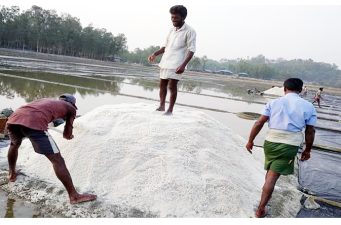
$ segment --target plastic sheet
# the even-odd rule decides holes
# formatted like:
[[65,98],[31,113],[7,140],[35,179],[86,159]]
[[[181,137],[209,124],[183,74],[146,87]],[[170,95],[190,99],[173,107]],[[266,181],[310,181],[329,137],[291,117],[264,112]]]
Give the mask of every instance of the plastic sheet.
[[298,180],[301,189],[307,191],[313,195],[335,201],[341,202],[341,169],[340,171],[341,154],[313,150],[311,153],[311,158],[306,161],[298,161],[299,169]]
[[332,131],[317,129],[315,134],[315,138],[314,145],[319,145],[328,146],[334,148],[341,148],[341,133],[337,133]]
[[[309,209],[302,207],[296,217],[299,218],[340,218],[341,216],[341,208],[329,205],[325,203],[317,201],[317,205],[318,203],[320,207],[317,209]],[[303,205],[304,200],[305,202],[307,197],[303,196],[301,201]]]

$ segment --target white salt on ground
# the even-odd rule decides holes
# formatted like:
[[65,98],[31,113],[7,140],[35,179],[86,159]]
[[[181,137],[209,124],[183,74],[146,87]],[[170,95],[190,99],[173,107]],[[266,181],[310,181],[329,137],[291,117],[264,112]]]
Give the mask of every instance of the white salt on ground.
[[[256,149],[251,156],[245,149],[245,140],[229,129],[227,124],[220,123],[203,112],[177,107],[175,114],[171,116],[165,116],[158,112],[154,112],[156,106],[140,103],[102,106],[75,120],[74,127],[74,139],[69,141],[62,138],[61,133],[51,130],[50,132],[60,149],[72,176],[75,185],[80,192],[93,191],[99,196],[98,201],[118,206],[130,207],[162,217],[249,217],[254,215],[254,209],[259,200],[264,179],[262,151]],[[20,148],[18,166],[25,174],[61,187],[61,183],[55,176],[50,162],[43,156],[35,153],[30,142],[25,140]],[[276,216],[294,216],[299,207],[297,204],[299,196],[293,185],[285,182],[284,192],[288,201],[282,206],[283,199],[274,204],[281,205],[280,211]],[[45,192],[45,197],[49,196],[52,203],[62,209],[65,205],[66,195],[60,196]],[[281,186],[274,191],[281,195]],[[21,185],[19,179],[14,185]],[[39,193],[40,198],[44,198],[44,194]],[[4,150],[0,156],[5,157]]]
[[268,95],[277,96],[283,96],[285,95],[284,90],[284,88],[282,87],[275,87],[277,86],[274,87],[269,89],[265,91],[264,90],[264,94]]

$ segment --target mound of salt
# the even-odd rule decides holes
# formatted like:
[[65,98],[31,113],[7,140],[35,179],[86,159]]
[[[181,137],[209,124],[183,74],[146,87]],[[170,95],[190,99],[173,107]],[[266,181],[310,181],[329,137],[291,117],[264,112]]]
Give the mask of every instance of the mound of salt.
[[264,90],[264,94],[268,95],[279,96],[284,96],[285,94],[284,95],[284,91],[283,87],[274,87],[269,89],[265,91]]
[[[75,139],[68,141],[63,139],[61,133],[51,130],[50,132],[58,145],[69,169],[76,187],[81,191],[94,191],[99,197],[99,201],[103,201],[118,205],[127,205],[143,211],[149,211],[161,217],[171,216],[184,217],[248,217],[254,215],[254,208],[260,197],[264,176],[261,151],[257,151],[251,156],[244,148],[245,140],[214,119],[201,112],[178,107],[174,116],[164,116],[160,113],[154,111],[155,105],[139,103],[102,106],[75,120],[74,127]],[[24,141],[20,151],[18,165],[27,175],[62,186],[55,176],[51,165],[45,157],[35,153],[29,141]]]

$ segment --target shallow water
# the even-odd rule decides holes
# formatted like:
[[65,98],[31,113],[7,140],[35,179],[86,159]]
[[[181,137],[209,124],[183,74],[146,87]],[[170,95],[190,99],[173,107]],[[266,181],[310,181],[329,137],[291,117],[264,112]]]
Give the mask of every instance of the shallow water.
[[8,192],[2,191],[0,188],[0,217],[7,218],[27,218],[31,217],[33,218],[38,216],[37,210],[35,206],[35,205],[32,204],[26,201],[21,200],[16,197],[11,197],[6,193]]

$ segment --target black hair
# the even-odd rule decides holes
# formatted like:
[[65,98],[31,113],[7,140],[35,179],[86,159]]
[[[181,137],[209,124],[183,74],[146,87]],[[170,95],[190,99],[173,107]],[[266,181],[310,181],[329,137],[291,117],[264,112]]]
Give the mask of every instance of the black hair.
[[291,91],[301,92],[302,90],[303,85],[303,81],[301,79],[297,78],[290,78],[285,81],[283,86],[287,89]]
[[322,86],[321,88],[319,88],[320,91],[324,91],[323,90]]
[[187,11],[186,7],[185,7],[182,5],[174,5],[176,6],[172,6],[169,11],[171,14],[175,14],[180,15],[184,20],[187,16]]

